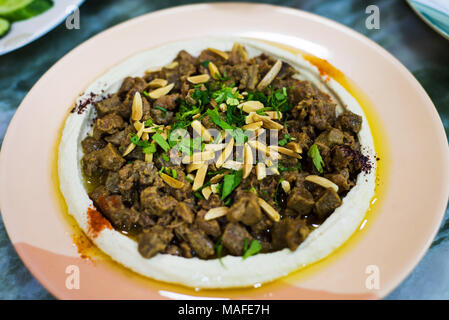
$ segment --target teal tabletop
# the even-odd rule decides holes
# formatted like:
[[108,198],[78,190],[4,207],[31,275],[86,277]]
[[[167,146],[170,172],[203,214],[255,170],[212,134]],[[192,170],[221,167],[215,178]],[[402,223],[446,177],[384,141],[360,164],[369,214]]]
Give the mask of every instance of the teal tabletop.
[[[337,21],[363,34],[376,42],[387,50],[403,63],[413,74],[425,89],[436,106],[448,135],[449,127],[449,41],[438,34],[419,18],[405,1],[395,0],[364,1],[359,0],[269,0],[263,2],[305,10]],[[57,61],[76,46],[98,33],[121,22],[152,11],[189,3],[181,0],[155,0],[151,1],[135,0],[123,1],[119,0],[99,1],[88,0],[80,7],[80,28],[69,30],[64,23],[36,41],[18,50],[0,57],[0,141],[2,141],[10,121],[21,101],[37,80]],[[386,299],[449,299],[449,210],[446,210],[445,216],[439,231],[427,253],[413,271]],[[33,277],[20,260],[9,240],[3,223],[0,218],[0,299],[53,299],[52,295]],[[367,30],[365,23],[366,17],[365,8],[371,4],[378,6],[380,10],[380,28]]]

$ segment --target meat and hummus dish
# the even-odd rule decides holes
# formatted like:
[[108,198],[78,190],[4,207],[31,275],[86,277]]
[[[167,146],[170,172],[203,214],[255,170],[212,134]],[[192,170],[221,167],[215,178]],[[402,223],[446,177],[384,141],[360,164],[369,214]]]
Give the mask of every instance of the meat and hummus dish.
[[354,99],[330,78],[324,79],[314,67],[299,57],[266,44],[240,39],[204,39],[169,45],[143,53],[116,67],[94,83],[78,101],[66,123],[60,147],[59,166],[61,188],[71,213],[94,243],[115,260],[139,273],[159,280],[206,288],[247,286],[275,279],[326,256],[346,240],[362,221],[374,191],[374,148],[368,124],[362,110]]

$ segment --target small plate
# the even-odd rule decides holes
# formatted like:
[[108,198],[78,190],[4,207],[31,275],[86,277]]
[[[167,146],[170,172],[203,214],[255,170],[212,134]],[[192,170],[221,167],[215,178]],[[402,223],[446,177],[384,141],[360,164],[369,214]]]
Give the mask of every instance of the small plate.
[[85,0],[59,0],[54,2],[53,7],[40,15],[26,20],[12,23],[11,29],[7,35],[0,39],[0,55],[2,55],[22,47],[39,38],[50,31],[62,22],[71,12],[75,7],[79,7]]
[[[57,298],[137,299],[224,298],[275,299],[329,298],[336,299],[373,299],[385,296],[405,278],[426,252],[441,223],[449,193],[449,151],[443,126],[434,106],[425,91],[407,69],[385,50],[367,38],[333,21],[302,11],[276,6],[240,3],[182,6],[147,14],[109,29],[83,43],[60,60],[38,81],[25,98],[14,116],[4,140],[0,157],[0,200],[4,223],[12,243],[25,264],[39,281]],[[126,270],[96,251],[76,228],[66,212],[66,207],[59,191],[56,163],[58,142],[65,119],[75,100],[93,80],[113,66],[142,51],[170,42],[213,35],[229,35],[271,41],[290,50],[306,52],[305,57],[351,92],[364,109],[373,132],[379,158],[376,196],[360,227],[347,243],[325,259],[279,280],[254,288],[227,290],[196,290],[146,279]]]
[[406,0],[412,8],[427,24],[444,37],[449,40],[449,1],[445,0]]

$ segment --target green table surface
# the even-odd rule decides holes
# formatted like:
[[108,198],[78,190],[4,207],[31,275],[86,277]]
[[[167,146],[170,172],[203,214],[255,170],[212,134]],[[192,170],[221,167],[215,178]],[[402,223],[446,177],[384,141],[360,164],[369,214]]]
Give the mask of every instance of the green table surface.
[[[436,33],[416,16],[405,1],[397,0],[366,1],[354,0],[310,0],[276,1],[263,1],[263,2],[301,9],[335,20],[365,35],[379,44],[401,61],[413,74],[425,89],[434,103],[442,119],[447,135],[449,124],[449,42]],[[152,11],[189,3],[188,1],[158,0],[151,1],[137,0],[122,0],[99,1],[88,0],[80,7],[81,26],[80,30],[69,30],[62,24],[38,40],[16,51],[0,57],[0,138],[2,142],[10,121],[21,101],[39,78],[55,63],[68,52],[81,43],[98,33],[121,22]],[[386,299],[449,299],[449,213],[446,209],[445,218],[438,233],[426,255],[410,275]],[[0,299],[53,299],[52,295],[30,274],[16,253],[7,235],[2,221],[0,219]],[[380,9],[380,30],[367,30],[365,26],[365,8],[371,4],[376,4]]]

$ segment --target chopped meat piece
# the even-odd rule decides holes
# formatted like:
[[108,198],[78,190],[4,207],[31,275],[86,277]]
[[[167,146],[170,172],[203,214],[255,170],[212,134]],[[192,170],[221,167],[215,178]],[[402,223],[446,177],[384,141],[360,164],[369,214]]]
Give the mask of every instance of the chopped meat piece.
[[302,220],[289,218],[285,218],[280,221],[274,224],[272,234],[273,241],[272,243],[275,248],[280,249],[287,247],[291,250],[295,250],[299,245],[307,236],[309,232],[307,225]]
[[173,234],[171,230],[161,227],[163,226],[156,225],[149,230],[144,232],[140,236],[138,246],[139,253],[145,258],[150,258],[154,256],[158,253],[164,251],[172,239],[173,238]]
[[199,257],[204,259],[210,256],[212,256],[215,252],[214,248],[214,244],[210,240],[203,232],[194,227],[190,227],[185,225],[180,225],[179,227],[175,228],[175,232],[178,237],[187,242],[189,245],[195,252]]
[[325,193],[316,201],[315,206],[315,212],[321,220],[322,219],[327,218],[332,212],[342,204],[341,200],[337,193],[333,190],[331,189],[327,189]]
[[93,198],[96,194],[91,193],[91,197],[95,204],[112,224],[112,225],[120,230],[130,231],[139,221],[139,213],[126,208],[122,201],[121,195],[113,195],[105,196],[102,194],[97,197],[98,198]]
[[237,223],[228,223],[223,233],[222,239],[222,243],[225,248],[232,254],[238,256],[243,255],[243,251],[246,238],[249,244],[253,238],[249,232],[241,224]]
[[328,147],[332,147],[335,145],[340,145],[344,143],[344,136],[343,132],[338,129],[334,128],[324,132],[318,136],[318,138],[314,141],[327,145]]
[[163,108],[167,110],[174,110],[176,107],[176,101],[179,97],[179,94],[169,94],[171,95],[166,95],[162,97],[157,99],[154,103],[155,108],[157,106],[158,106]]
[[193,223],[194,217],[194,215],[191,209],[186,203],[182,202],[178,202],[178,203],[175,209],[176,214],[188,223]]
[[248,192],[248,193],[239,198],[231,207],[228,213],[228,220],[232,222],[241,222],[244,224],[249,226],[258,223],[262,218],[262,212],[259,205],[257,200],[257,196],[252,192]]
[[153,214],[158,216],[162,216],[163,214],[172,212],[176,208],[177,202],[173,197],[166,195],[161,196],[158,192],[158,187],[148,187],[140,193],[140,200],[142,207],[147,209]]
[[112,96],[101,101],[96,104],[96,109],[99,116],[101,117],[107,114],[114,113],[116,113],[121,116],[125,118],[128,118],[131,113],[131,109],[129,108],[121,102],[118,96],[119,95],[112,95]]
[[92,137],[86,137],[82,142],[82,147],[85,154],[91,153],[91,152],[99,150],[105,147],[107,145],[106,144],[103,140],[99,140]]
[[125,160],[118,152],[117,150],[112,144],[108,143],[106,147],[98,151],[98,153],[99,163],[102,168],[109,170],[113,170],[115,171],[119,170],[126,161]]
[[312,194],[308,190],[303,187],[295,187],[291,192],[287,203],[287,207],[295,211],[299,214],[304,215],[309,214],[312,209],[314,205],[314,200]]
[[356,114],[355,114],[348,110],[347,110],[337,118],[337,126],[344,130],[349,130],[353,132],[353,133],[357,133],[360,132],[362,123],[362,117]]
[[215,238],[217,238],[221,235],[221,231],[220,226],[217,220],[210,220],[208,221],[204,220],[204,216],[207,212],[204,210],[200,210],[197,214],[195,221],[195,222],[199,229],[203,230],[205,233]]
[[108,114],[101,118],[98,118],[95,125],[95,129],[93,130],[98,130],[100,134],[112,134],[116,133],[125,127],[125,122],[124,122],[122,117],[116,114],[112,113],[113,114]]

